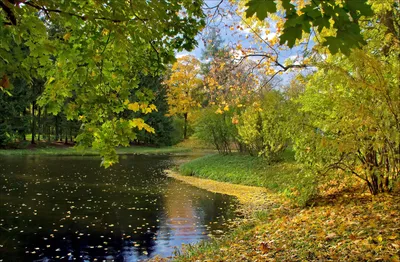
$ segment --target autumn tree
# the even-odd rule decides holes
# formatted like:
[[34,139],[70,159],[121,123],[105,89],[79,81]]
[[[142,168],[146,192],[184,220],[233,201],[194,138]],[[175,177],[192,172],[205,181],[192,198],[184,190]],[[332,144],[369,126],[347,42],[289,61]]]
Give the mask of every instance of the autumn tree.
[[360,23],[363,30],[363,37],[369,42],[361,49],[355,50],[347,57],[341,54],[331,55],[318,63],[319,70],[307,78],[304,92],[297,100],[301,105],[300,112],[304,114],[305,119],[299,127],[294,139],[297,157],[314,171],[324,175],[331,171],[340,170],[344,173],[355,175],[366,182],[371,193],[376,194],[393,190],[399,181],[400,167],[400,142],[399,138],[400,130],[399,120],[400,114],[399,64],[400,48],[399,14],[395,1],[387,2],[371,1],[376,15],[373,19]]
[[200,78],[200,61],[193,56],[184,56],[180,58],[173,64],[170,77],[165,82],[168,87],[167,94],[167,99],[169,107],[169,115],[181,115],[184,119],[184,139],[187,139],[188,121],[189,114],[195,109],[199,107],[199,88],[201,87],[202,81]]

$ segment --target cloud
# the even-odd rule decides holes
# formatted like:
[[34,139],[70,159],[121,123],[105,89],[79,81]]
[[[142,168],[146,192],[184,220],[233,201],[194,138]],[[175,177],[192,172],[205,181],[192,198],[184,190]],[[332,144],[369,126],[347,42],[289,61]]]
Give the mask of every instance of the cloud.
[[175,57],[178,58],[176,59],[181,58],[185,56],[190,55],[190,53],[186,52],[180,52],[175,55]]

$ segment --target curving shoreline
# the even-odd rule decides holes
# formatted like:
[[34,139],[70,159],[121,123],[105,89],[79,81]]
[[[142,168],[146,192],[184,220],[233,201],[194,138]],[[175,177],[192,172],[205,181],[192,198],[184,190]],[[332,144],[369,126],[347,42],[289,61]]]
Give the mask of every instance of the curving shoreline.
[[259,187],[234,184],[226,182],[221,182],[209,179],[195,177],[193,176],[187,176],[179,174],[179,172],[171,170],[166,170],[165,172],[167,176],[189,184],[212,192],[229,195],[236,197],[241,205],[240,211],[244,213],[248,217],[255,211],[265,209],[271,205],[282,204],[282,200],[265,188]]

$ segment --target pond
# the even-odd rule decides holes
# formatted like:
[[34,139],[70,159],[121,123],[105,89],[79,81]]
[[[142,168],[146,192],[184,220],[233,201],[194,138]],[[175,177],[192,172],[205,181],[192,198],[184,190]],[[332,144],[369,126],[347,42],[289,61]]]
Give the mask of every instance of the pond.
[[120,163],[108,169],[101,168],[99,157],[63,156],[6,156],[0,157],[0,184],[1,188],[0,219],[0,261],[96,261],[140,261],[156,256],[168,257],[172,255],[176,247],[206,239],[213,235],[220,235],[227,231],[230,222],[234,219],[237,202],[233,197],[209,192],[166,177],[164,171],[177,163],[193,156],[143,155],[120,156]]

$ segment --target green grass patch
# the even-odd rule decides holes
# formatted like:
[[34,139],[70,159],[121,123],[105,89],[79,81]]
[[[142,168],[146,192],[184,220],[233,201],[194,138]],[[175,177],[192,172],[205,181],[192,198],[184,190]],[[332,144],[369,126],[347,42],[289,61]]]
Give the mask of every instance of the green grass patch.
[[[78,155],[76,156],[85,155],[99,155],[95,150],[89,149],[82,151],[78,150],[73,147],[45,147],[47,148],[24,149],[4,149],[0,150],[0,155],[14,156],[17,155],[65,155],[69,156]],[[178,153],[187,152],[191,150],[187,148],[177,147],[162,147],[158,148],[154,147],[130,146],[132,147],[117,148],[117,154],[157,154]]]
[[313,176],[302,172],[301,165],[295,161],[293,152],[289,151],[284,154],[282,161],[274,164],[268,164],[263,158],[240,154],[226,155],[221,155],[217,154],[205,156],[183,164],[178,168],[182,175],[192,176],[243,185],[264,187],[274,192],[283,194],[291,199],[300,206],[306,205],[309,200],[316,194],[316,184]]
[[283,192],[283,191],[296,185],[297,175],[300,171],[300,167],[296,162],[289,160],[279,163],[268,165],[262,158],[245,155],[236,154],[227,156],[215,154],[196,159],[190,162],[185,163],[179,167],[179,171],[184,175],[193,176],[238,184],[265,187],[274,191]]

